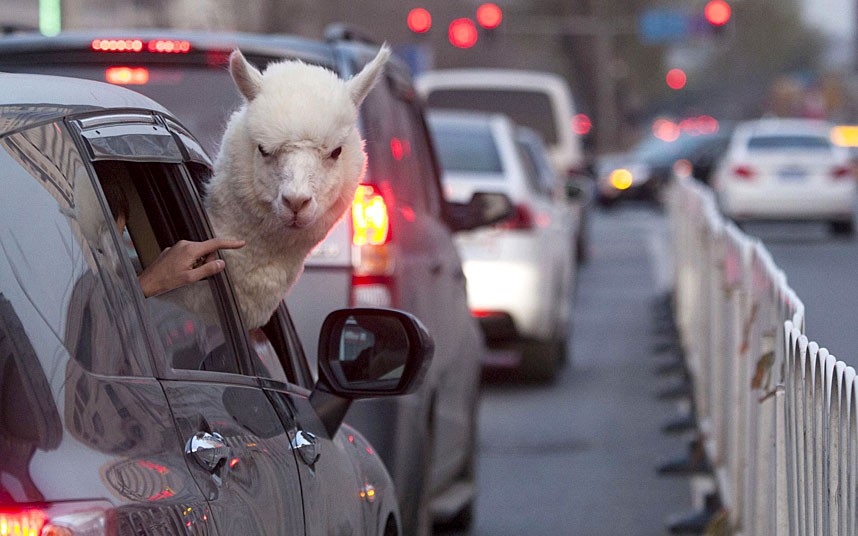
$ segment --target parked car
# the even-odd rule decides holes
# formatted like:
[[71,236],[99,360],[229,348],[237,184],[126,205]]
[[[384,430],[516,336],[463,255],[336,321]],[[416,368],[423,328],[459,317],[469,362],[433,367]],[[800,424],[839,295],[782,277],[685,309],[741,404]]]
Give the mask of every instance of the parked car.
[[468,68],[426,71],[416,78],[417,87],[431,109],[467,110],[508,115],[516,124],[531,128],[542,136],[556,175],[569,190],[572,204],[577,205],[580,220],[576,246],[578,261],[585,261],[589,250],[588,216],[590,201],[593,197],[593,181],[582,145],[581,136],[573,129],[573,121],[577,111],[574,98],[567,82],[555,73],[527,70]]
[[463,258],[469,302],[472,312],[480,321],[488,341],[495,351],[486,365],[518,367],[528,377],[539,380],[551,380],[566,356],[573,288],[576,272],[575,251],[577,219],[556,187],[557,181],[539,135],[530,129],[519,128],[505,115],[447,111],[430,111],[429,121],[442,166],[444,187],[450,199],[467,200],[474,192],[486,190],[504,193],[514,202],[515,212],[511,218],[491,227],[460,234],[456,241]]
[[[264,328],[244,330],[231,288],[229,266],[200,289],[211,293],[218,317],[206,321],[162,295],[145,299],[135,273],[177,240],[206,240],[212,233],[195,186],[212,170],[193,135],[169,111],[135,92],[92,81],[48,76],[0,73],[0,165],[4,169],[0,206],[0,520],[3,534],[361,534],[379,536],[402,533],[393,483],[371,444],[342,420],[352,399],[403,394],[416,388],[430,362],[433,341],[415,316],[394,310],[346,309],[330,313],[320,331],[318,382],[314,379],[284,303]],[[127,233],[121,232],[110,209],[110,194],[118,187],[129,206]],[[367,368],[357,369],[353,340],[359,340]]]
[[737,126],[725,155],[718,165],[713,177],[713,186],[723,213],[738,222],[757,220],[776,220],[823,221],[828,223],[835,234],[851,235],[854,231],[854,216],[856,197],[856,184],[848,153],[844,147],[835,146],[830,140],[831,124],[807,119],[766,118],[743,123]]
[[[435,340],[435,358],[421,387],[412,396],[358,401],[350,409],[348,420],[370,440],[388,467],[399,495],[404,535],[428,534],[433,519],[468,524],[475,494],[476,414],[480,380],[480,361],[486,349],[477,323],[468,313],[460,258],[453,243],[453,233],[492,222],[504,212],[490,218],[445,201],[422,110],[405,64],[393,58],[386,67],[385,83],[378,84],[361,106],[360,126],[368,155],[366,182],[358,191],[351,212],[314,251],[286,301],[294,314],[294,323],[312,365],[316,352],[319,326],[329,312],[348,306],[392,307],[413,313],[423,321]],[[242,103],[225,66],[229,54],[236,46],[259,68],[279,59],[295,58],[329,68],[343,78],[349,78],[373,58],[379,48],[346,27],[331,27],[324,42],[289,36],[137,30],[120,33],[78,32],[47,38],[36,35],[18,35],[0,39],[0,70],[58,73],[126,85],[166,105],[185,125],[204,136],[195,151],[215,153],[227,117]],[[478,195],[473,206],[486,202]]]

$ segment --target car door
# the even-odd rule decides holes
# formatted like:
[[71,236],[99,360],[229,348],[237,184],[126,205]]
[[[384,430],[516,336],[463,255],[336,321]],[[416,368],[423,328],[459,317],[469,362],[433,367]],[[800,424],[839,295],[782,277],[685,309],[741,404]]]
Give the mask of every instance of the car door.
[[[207,503],[190,474],[176,436],[167,400],[154,372],[147,342],[132,296],[139,291],[136,280],[120,261],[119,241],[110,233],[111,224],[102,209],[87,157],[65,122],[57,119],[0,138],[0,168],[4,169],[0,202],[0,384],[0,438],[0,488],[4,501],[47,504],[43,501],[71,501],[85,519],[86,501],[102,498],[115,510],[117,534],[217,534]],[[5,119],[28,113],[45,119],[57,114],[57,108],[32,106],[15,108]]]
[[274,352],[286,373],[286,378],[260,371],[260,380],[288,433],[292,450],[296,453],[305,503],[307,534],[320,536],[370,534],[380,533],[379,528],[366,525],[371,517],[364,509],[373,509],[376,502],[381,502],[383,493],[389,495],[385,500],[395,500],[384,475],[364,473],[356,460],[362,457],[378,457],[369,444],[352,431],[331,432],[326,429],[309,400],[311,379],[301,347],[285,306],[282,304],[271,320],[261,331],[262,341]]
[[[300,479],[288,436],[279,417],[255,378],[251,344],[242,327],[225,273],[194,284],[192,291],[211,305],[203,312],[189,310],[171,292],[148,298],[137,294],[156,369],[175,426],[176,442],[199,489],[205,497],[220,534],[304,534],[304,518]],[[206,173],[205,155],[191,155],[185,143],[177,143],[185,134],[171,133],[159,117],[143,114],[77,124],[103,191],[121,190],[130,210],[123,238],[129,258],[137,270],[143,269],[165,249],[180,240],[206,240],[211,234],[192,181],[192,173]]]

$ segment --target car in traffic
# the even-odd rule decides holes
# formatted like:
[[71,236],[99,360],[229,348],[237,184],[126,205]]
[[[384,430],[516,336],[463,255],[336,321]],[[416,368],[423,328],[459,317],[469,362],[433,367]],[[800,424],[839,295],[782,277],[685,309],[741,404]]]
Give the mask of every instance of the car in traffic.
[[854,174],[847,149],[833,144],[831,140],[832,125],[823,121],[799,118],[765,118],[741,123],[736,127],[727,150],[717,166],[712,178],[712,185],[723,213],[738,223],[753,221],[821,221],[827,223],[834,234],[851,235],[854,231],[854,215],[857,191]]
[[627,152],[604,154],[598,160],[596,166],[596,200],[601,205],[607,207],[626,200],[636,200],[660,204],[665,187],[674,175],[692,175],[703,182],[707,182],[713,166],[729,144],[731,129],[725,121],[718,122],[708,117],[704,128],[687,131],[677,131],[674,137],[660,138],[653,134],[646,135]]
[[[355,308],[333,311],[320,326],[317,374],[312,372],[284,303],[263,328],[245,329],[233,294],[229,268],[206,279],[199,291],[211,294],[215,314],[206,319],[162,295],[144,298],[137,272],[180,240],[202,241],[213,237],[197,188],[213,168],[191,132],[169,111],[140,94],[104,83],[52,76],[0,73],[0,165],[4,170],[0,203],[0,508],[0,533],[9,534],[358,534],[380,536],[403,533],[393,482],[370,442],[342,420],[353,399],[401,395],[416,389],[430,364],[433,339],[415,316],[390,309]],[[117,190],[128,207],[127,227],[119,224],[113,209]]]
[[[312,366],[316,354],[319,327],[329,312],[350,306],[397,308],[418,316],[435,338],[435,357],[423,383],[413,395],[358,401],[350,407],[348,420],[369,439],[388,467],[398,493],[404,534],[426,535],[434,520],[464,525],[470,521],[475,493],[477,406],[480,384],[480,363],[486,348],[478,325],[467,308],[461,261],[453,240],[454,233],[489,223],[502,216],[506,200],[477,195],[471,208],[483,206],[501,210],[493,216],[445,201],[420,102],[405,64],[392,57],[382,83],[377,84],[361,106],[359,124],[369,158],[365,182],[357,191],[350,212],[311,254],[303,272],[287,298],[295,327]],[[0,70],[60,74],[110,82],[134,89],[165,105],[194,132],[202,133],[196,150],[215,155],[226,120],[242,101],[225,66],[230,52],[239,47],[249,62],[261,69],[274,60],[296,59],[323,66],[348,79],[375,56],[379,45],[346,26],[332,26],[322,41],[292,36],[158,30],[68,32],[52,38],[20,34],[0,39]]]
[[464,68],[429,70],[416,76],[416,85],[431,109],[470,110],[488,113],[501,113],[508,116],[517,124],[528,127],[539,133],[543,140],[556,176],[569,191],[570,203],[575,205],[580,220],[576,246],[578,261],[586,260],[589,250],[588,218],[590,202],[593,197],[593,181],[583,147],[582,137],[574,128],[574,118],[578,112],[574,97],[568,83],[560,76],[552,72],[515,69]]
[[540,136],[534,130],[517,126],[505,115],[458,111],[430,110],[429,123],[441,163],[446,194],[451,200],[467,200],[476,191],[494,191],[506,194],[516,207],[513,216],[493,226],[459,234],[456,241],[463,258],[469,304],[473,315],[479,319],[492,351],[486,365],[519,369],[527,378],[543,381],[552,379],[566,358],[573,289],[576,275],[576,215],[571,212],[557,181]]

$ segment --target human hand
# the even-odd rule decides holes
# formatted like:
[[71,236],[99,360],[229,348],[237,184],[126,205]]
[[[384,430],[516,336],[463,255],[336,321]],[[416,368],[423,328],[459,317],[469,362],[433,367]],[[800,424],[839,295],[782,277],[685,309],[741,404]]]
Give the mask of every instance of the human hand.
[[225,265],[224,261],[216,258],[216,254],[219,249],[237,249],[245,246],[245,241],[220,238],[215,238],[201,242],[181,240],[174,245],[163,250],[157,259],[142,272],[138,277],[144,296],[151,297],[195,282],[218,273],[224,269]]

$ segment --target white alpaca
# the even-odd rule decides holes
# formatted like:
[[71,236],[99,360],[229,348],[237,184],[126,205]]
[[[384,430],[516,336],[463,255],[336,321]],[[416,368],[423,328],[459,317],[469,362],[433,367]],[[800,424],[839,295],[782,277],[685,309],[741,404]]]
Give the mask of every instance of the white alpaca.
[[357,127],[358,108],[381,74],[391,51],[384,45],[373,61],[347,82],[329,70],[297,61],[286,61],[270,64],[262,74],[247,62],[238,49],[230,55],[230,72],[246,103],[229,119],[205,198],[206,208],[216,236],[246,240],[246,245],[239,250],[222,250],[246,325],[250,329],[264,325],[301,273],[307,255],[322,240],[351,204],[356,188],[365,171],[366,157]]

